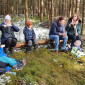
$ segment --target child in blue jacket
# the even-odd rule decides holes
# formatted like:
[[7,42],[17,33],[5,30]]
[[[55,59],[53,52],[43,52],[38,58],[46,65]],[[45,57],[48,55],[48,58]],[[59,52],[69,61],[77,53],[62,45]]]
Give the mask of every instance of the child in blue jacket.
[[25,38],[26,44],[27,42],[27,47],[26,52],[29,53],[30,53],[32,45],[33,42],[34,46],[34,50],[38,47],[38,43],[36,39],[36,35],[32,27],[32,22],[31,21],[27,21],[26,24],[26,25],[23,31]]
[[[1,45],[0,50],[0,74],[3,73],[4,73],[12,69],[10,68],[13,67],[17,70],[21,70],[24,65],[26,64],[25,59],[23,61],[19,60],[16,60],[12,58],[7,56],[8,55],[4,53],[3,50],[3,45]],[[3,72],[3,71],[4,71],[5,72]]]

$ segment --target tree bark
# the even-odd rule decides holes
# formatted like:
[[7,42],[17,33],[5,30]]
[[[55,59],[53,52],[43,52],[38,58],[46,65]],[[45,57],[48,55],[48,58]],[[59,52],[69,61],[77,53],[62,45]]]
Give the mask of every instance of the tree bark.
[[41,0],[41,23],[43,20],[43,0]]
[[65,0],[65,15],[67,18],[67,0]]
[[80,0],[76,0],[76,5],[75,12],[78,13],[79,13],[79,6]]
[[48,9],[47,13],[48,21],[50,18],[50,14],[49,16],[50,12],[50,7],[49,9],[50,5],[50,4],[49,0],[47,0],[48,6],[48,7],[47,11]]
[[83,36],[84,26],[84,20],[85,8],[85,3],[84,5],[85,1],[85,0],[83,0],[82,7],[82,26],[81,33]]
[[71,7],[72,9],[72,0],[70,0],[70,1],[69,5],[70,3],[69,8],[69,17],[73,16],[72,15],[71,12],[72,14],[71,10],[72,12]]
[[53,4],[53,0],[51,0],[51,25],[53,23],[54,19],[54,9]]
[[40,16],[40,0],[38,0],[38,16]]
[[25,23],[28,19],[28,0],[25,0]]

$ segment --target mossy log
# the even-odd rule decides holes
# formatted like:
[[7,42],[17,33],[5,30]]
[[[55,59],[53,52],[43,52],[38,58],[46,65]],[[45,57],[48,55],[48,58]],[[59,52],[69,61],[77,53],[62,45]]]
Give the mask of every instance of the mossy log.
[[[46,40],[38,40],[38,45],[43,45],[51,43],[50,42],[50,40],[48,39]],[[26,43],[24,42],[19,42],[16,44],[16,48],[18,48],[26,45]],[[63,40],[60,40],[60,42],[63,42]]]
[[[51,43],[50,42],[50,40],[48,39],[46,40],[38,40],[38,45],[43,45]],[[26,45],[26,43],[24,42],[19,42],[16,44],[16,48],[18,48]],[[85,40],[85,37],[81,37],[82,40]],[[64,42],[62,41],[64,40],[60,40],[60,43]],[[67,42],[70,43],[72,41],[70,40]]]

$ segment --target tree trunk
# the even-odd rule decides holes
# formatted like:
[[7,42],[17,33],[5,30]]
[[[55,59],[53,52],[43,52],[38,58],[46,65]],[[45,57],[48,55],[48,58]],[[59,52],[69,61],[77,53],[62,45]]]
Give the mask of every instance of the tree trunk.
[[6,15],[5,10],[5,0],[3,0],[1,6],[2,4],[2,14],[5,16]]
[[62,5],[61,14],[63,17],[64,13],[64,7],[65,9],[64,5],[64,1],[66,0],[62,0]]
[[69,8],[68,10],[69,6],[69,1],[67,0],[67,17],[69,17]]
[[82,12],[81,8],[82,10],[82,0],[80,0],[80,8],[79,6],[80,16]]
[[28,19],[28,0],[25,0],[25,23]]
[[54,19],[54,9],[53,4],[53,0],[51,0],[51,25],[53,23]]
[[31,14],[31,18],[33,18],[33,0],[31,0],[31,10],[30,8]]
[[59,17],[61,14],[61,0],[59,0]]
[[80,0],[76,0],[76,5],[75,12],[78,13],[79,13],[79,6]]
[[67,18],[67,0],[65,0],[65,15]]
[[41,23],[43,20],[43,0],[41,0]]
[[79,6],[80,0],[76,0],[76,5],[75,12],[78,13],[79,13]]
[[73,16],[72,15],[71,12],[72,14],[71,10],[72,12],[71,7],[72,9],[72,0],[70,0],[70,1],[69,5],[70,3],[69,8],[69,17]]
[[74,12],[74,0],[72,0],[72,16]]
[[38,0],[38,16],[40,16],[40,0]]
[[84,5],[85,1],[85,0],[83,0],[82,7],[82,26],[81,33],[83,36],[84,26],[84,20],[85,8],[85,3]]
[[50,15],[49,11],[50,13],[50,7],[49,9],[50,5],[50,4],[49,0],[47,0],[48,7],[47,11],[48,9],[47,13],[48,21],[50,18],[49,13]]

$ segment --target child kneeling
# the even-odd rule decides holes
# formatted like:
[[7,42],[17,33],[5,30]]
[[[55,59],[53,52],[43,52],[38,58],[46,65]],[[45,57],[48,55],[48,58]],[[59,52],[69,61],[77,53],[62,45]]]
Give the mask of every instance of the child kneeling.
[[38,45],[38,43],[36,39],[36,35],[32,27],[32,22],[31,21],[27,21],[26,24],[25,28],[24,28],[23,32],[25,36],[25,40],[27,44],[27,47],[26,52],[29,53],[30,53],[32,45],[33,43],[34,45],[34,50],[37,49]]

